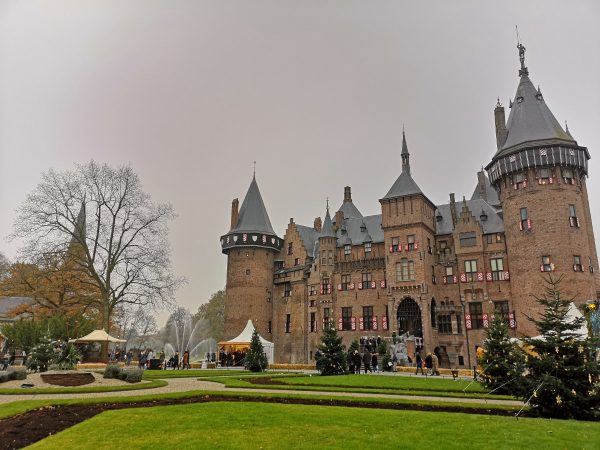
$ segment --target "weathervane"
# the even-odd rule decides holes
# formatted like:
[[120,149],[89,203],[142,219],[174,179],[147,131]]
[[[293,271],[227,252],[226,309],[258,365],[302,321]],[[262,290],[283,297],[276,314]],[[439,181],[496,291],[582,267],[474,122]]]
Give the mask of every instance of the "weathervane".
[[256,168],[256,161],[253,161],[253,178],[255,178]]

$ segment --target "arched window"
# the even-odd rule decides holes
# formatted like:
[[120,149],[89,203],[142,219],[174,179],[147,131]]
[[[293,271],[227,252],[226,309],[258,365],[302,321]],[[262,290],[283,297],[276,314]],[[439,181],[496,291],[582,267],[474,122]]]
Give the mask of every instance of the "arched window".
[[400,304],[398,308],[397,315],[398,328],[399,334],[408,333],[417,337],[423,337],[421,311],[417,303],[411,298],[405,298]]
[[432,298],[431,303],[430,313],[431,317],[431,326],[432,328],[436,328],[436,302],[434,298]]

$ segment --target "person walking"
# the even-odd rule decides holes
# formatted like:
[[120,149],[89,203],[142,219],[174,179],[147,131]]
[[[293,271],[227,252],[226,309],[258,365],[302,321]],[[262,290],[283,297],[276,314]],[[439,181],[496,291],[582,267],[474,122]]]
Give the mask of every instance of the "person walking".
[[178,352],[175,352],[173,363],[173,369],[177,369],[178,371],[180,368],[180,356]]
[[375,352],[372,356],[371,361],[371,366],[374,371],[378,373],[379,373],[378,358],[377,354]]
[[365,375],[366,374],[368,370],[369,372],[373,373],[371,366],[371,354],[369,350],[367,349],[363,355],[364,371]]
[[429,351],[426,355],[425,359],[425,363],[426,369],[428,375],[432,375],[431,374],[433,363],[432,355]]
[[417,352],[415,356],[416,365],[416,369],[415,374],[419,374],[418,373],[420,369],[422,375],[426,375],[425,374],[423,371],[423,361],[421,357],[420,352]]
[[438,356],[434,353],[430,356],[432,356],[432,375],[439,375],[439,369],[438,371],[439,361]]
[[189,352],[187,349],[184,351],[183,358],[183,367],[182,367],[185,371],[186,367],[188,369],[190,369],[189,358]]
[[353,358],[355,371],[356,374],[360,374],[361,363],[362,363],[360,354],[359,353],[356,349],[354,352]]

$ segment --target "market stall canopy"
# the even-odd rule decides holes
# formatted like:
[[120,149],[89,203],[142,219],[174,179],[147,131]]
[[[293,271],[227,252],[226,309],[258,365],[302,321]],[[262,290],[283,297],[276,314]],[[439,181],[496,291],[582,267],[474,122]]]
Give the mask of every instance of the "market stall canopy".
[[[250,345],[253,333],[255,330],[252,320],[248,320],[247,324],[243,331],[235,338],[227,341],[222,341],[217,344],[220,348],[229,347],[238,349],[240,347],[244,347],[248,348]],[[259,333],[259,339],[263,347],[269,363],[273,363],[274,349],[274,344],[271,342],[264,339]]]
[[[581,312],[573,302],[571,302],[567,313],[565,317],[565,321],[572,324],[576,322],[579,318],[585,318]],[[586,339],[589,335],[587,327],[587,322],[585,321],[578,327],[580,328],[573,331],[574,337],[576,339]],[[545,335],[539,335],[533,339],[545,340]]]
[[99,330],[95,330],[87,335],[80,338],[74,339],[70,339],[69,342],[77,343],[98,342],[126,343],[126,340],[116,338],[110,335],[103,329]]

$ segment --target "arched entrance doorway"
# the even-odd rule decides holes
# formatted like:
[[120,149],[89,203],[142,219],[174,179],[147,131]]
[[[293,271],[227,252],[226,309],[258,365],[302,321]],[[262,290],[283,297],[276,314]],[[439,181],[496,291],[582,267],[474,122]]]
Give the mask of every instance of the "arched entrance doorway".
[[400,304],[397,311],[397,316],[398,330],[399,334],[408,333],[417,337],[423,338],[423,330],[420,306],[411,298],[405,298]]

